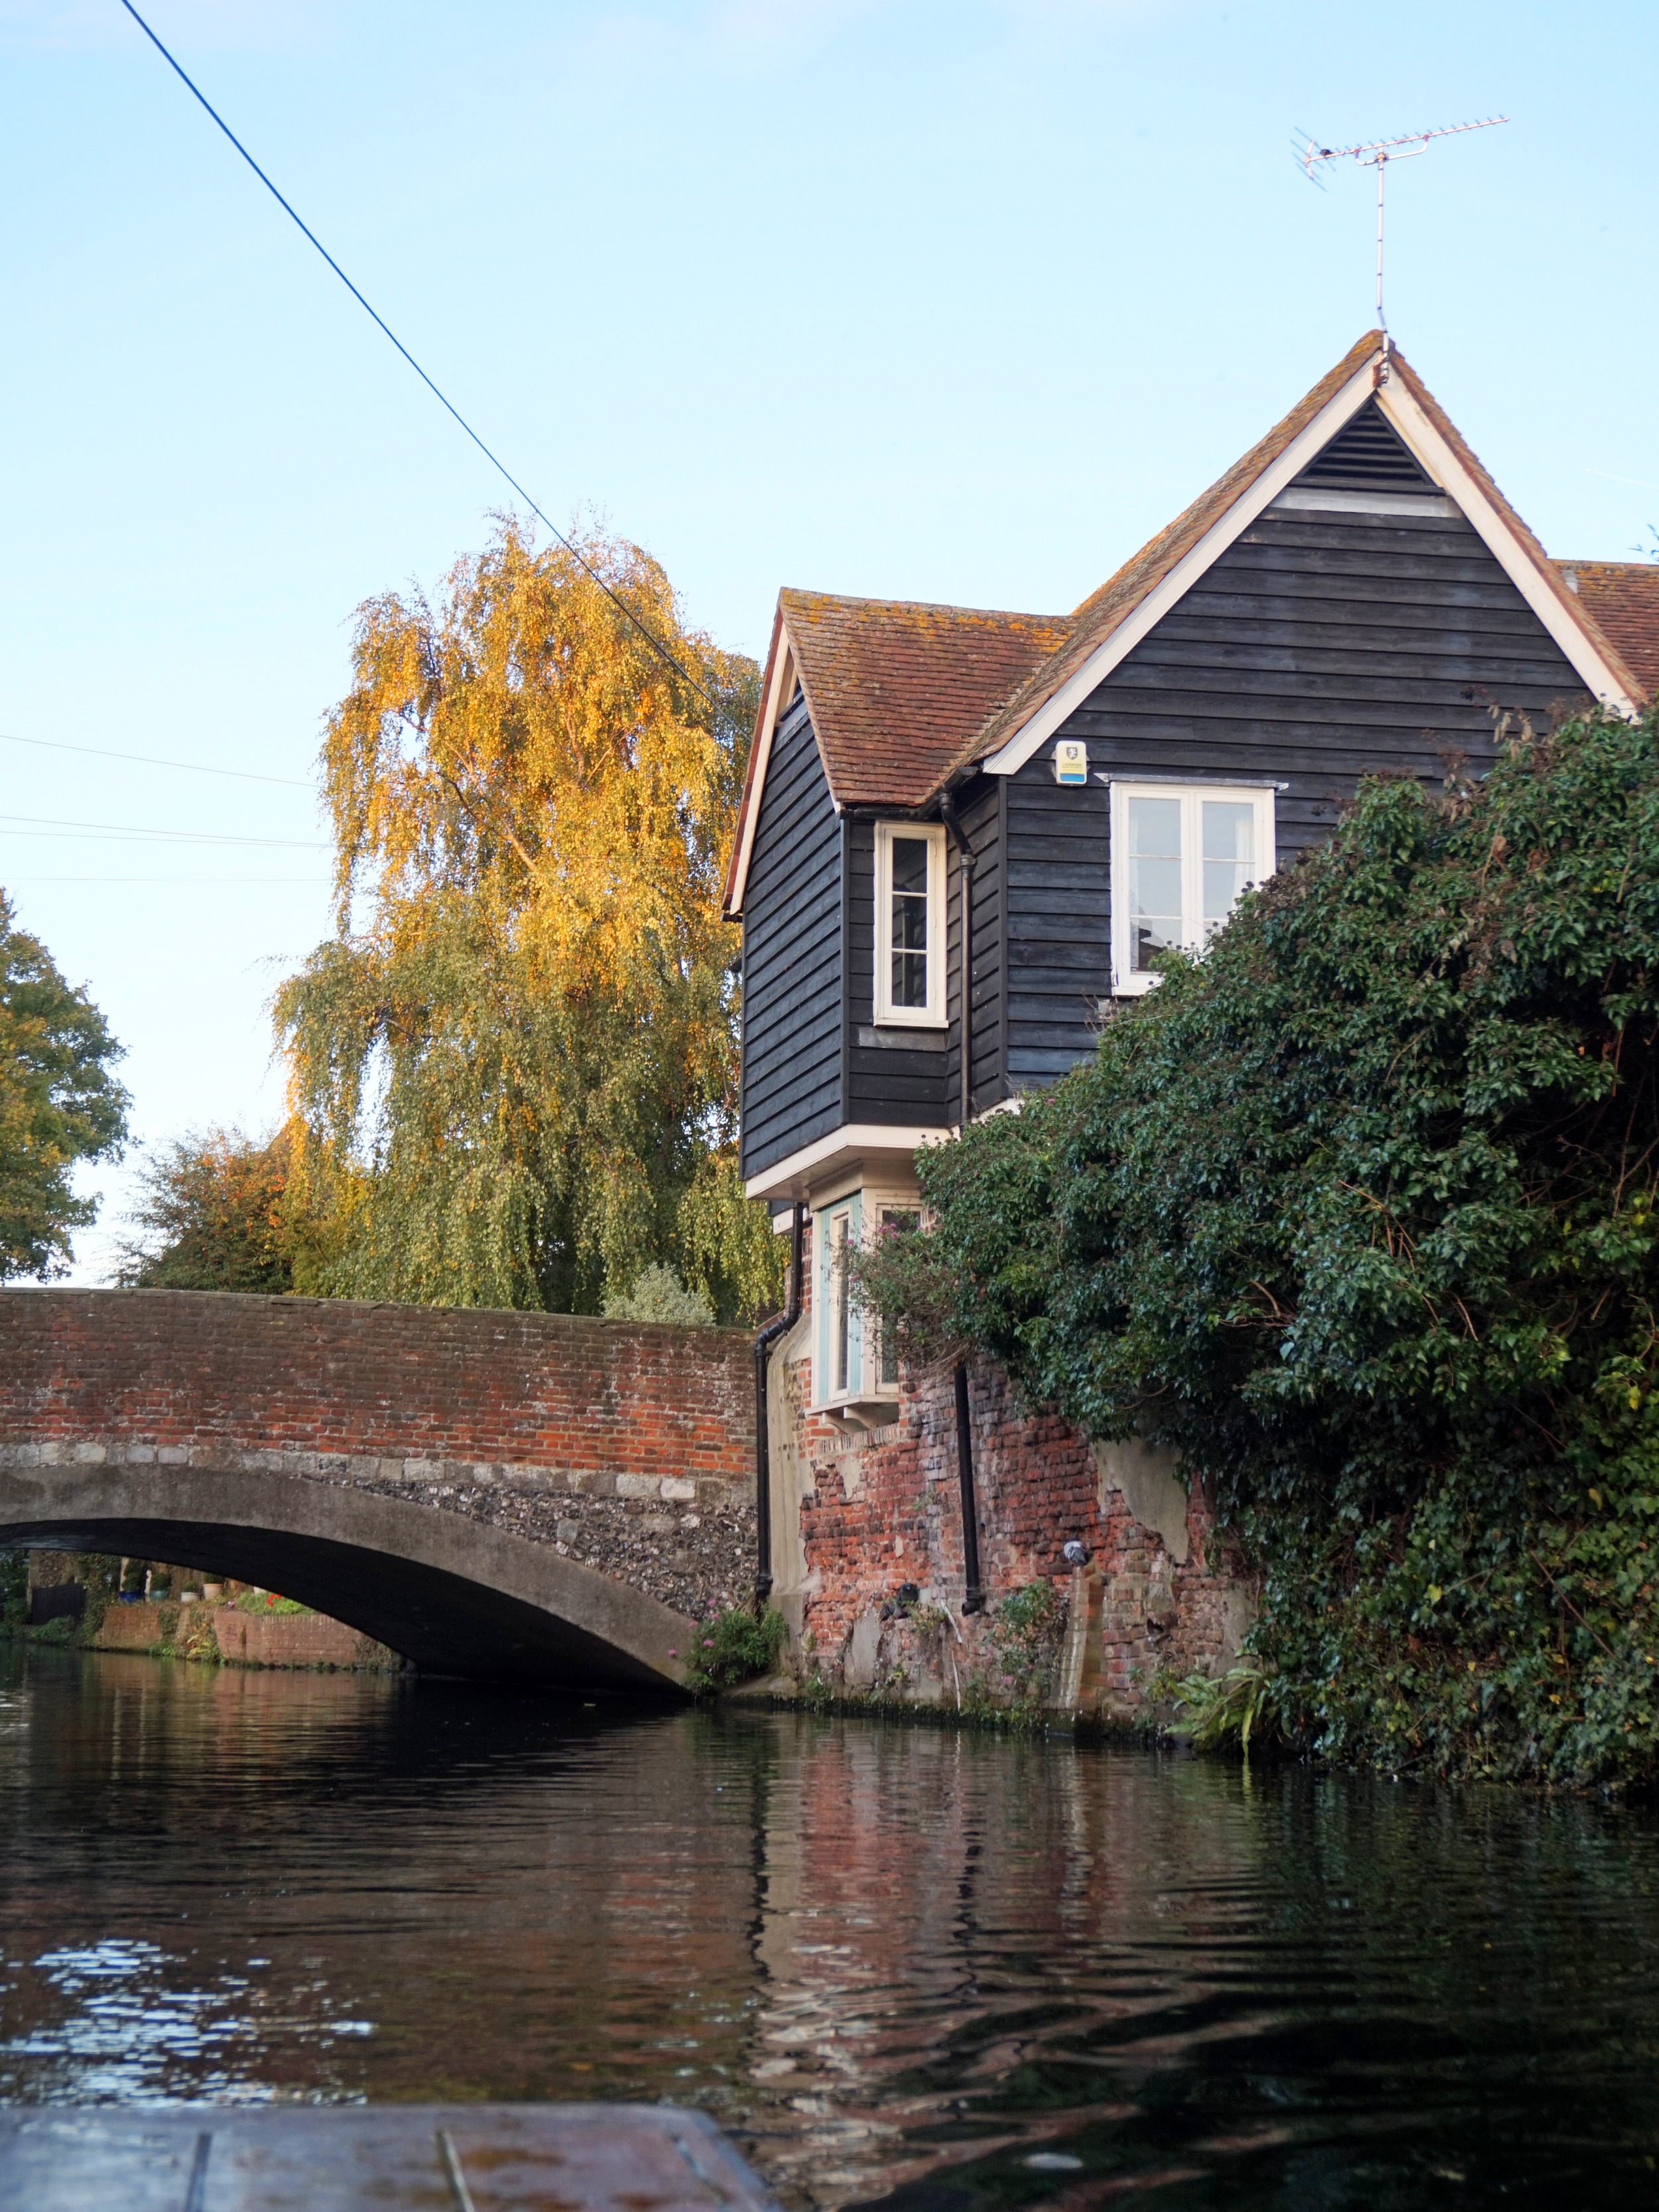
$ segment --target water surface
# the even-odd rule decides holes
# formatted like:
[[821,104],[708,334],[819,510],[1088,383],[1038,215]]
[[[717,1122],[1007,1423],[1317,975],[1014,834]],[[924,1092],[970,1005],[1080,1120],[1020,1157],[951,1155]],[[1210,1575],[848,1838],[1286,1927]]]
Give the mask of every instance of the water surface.
[[1622,2206],[1659,2203],[1659,1823],[1651,1811],[1228,1766],[1170,1755],[789,1716],[628,1710],[362,1676],[264,1674],[0,1646],[0,2100],[673,2098],[708,2108],[793,2207],[832,2208],[887,2197],[902,2212],[990,2212],[1053,2204],[1076,2212],[1129,2195],[1160,2207]]

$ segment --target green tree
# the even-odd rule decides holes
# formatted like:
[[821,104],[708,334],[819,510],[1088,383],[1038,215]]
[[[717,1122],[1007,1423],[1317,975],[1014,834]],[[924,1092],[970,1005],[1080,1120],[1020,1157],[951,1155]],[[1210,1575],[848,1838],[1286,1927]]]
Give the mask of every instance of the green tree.
[[296,1233],[289,1194],[295,1136],[286,1130],[267,1145],[255,1145],[236,1130],[216,1129],[203,1134],[190,1134],[156,1149],[139,1172],[139,1197],[129,1218],[137,1234],[124,1243],[118,1281],[125,1287],[285,1294],[295,1288]]
[[40,939],[16,928],[13,905],[0,890],[0,1279],[31,1276],[44,1281],[65,1273],[70,1257],[70,1232],[95,1219],[96,1200],[73,1195],[70,1177],[76,1163],[118,1158],[125,1136],[128,1096],[110,1072],[123,1053],[85,991],[70,988]]
[[1176,1446],[1266,1577],[1256,1640],[1285,1727],[1302,1741],[1342,1758],[1576,1782],[1654,1772],[1659,1752],[1659,718],[1634,725],[1598,715],[1509,749],[1484,784],[1433,798],[1402,781],[1369,785],[1329,845],[1254,894],[1200,963],[1171,957],[1159,989],[1107,1022],[1097,1058],[1018,1115],[998,1119],[919,1164],[939,1231],[873,1256],[867,1293],[944,1340],[977,1341],[1006,1359],[1033,1396],[1058,1403],[1103,1437],[1137,1431]]
[[596,1311],[660,1262],[724,1318],[753,1310],[775,1294],[779,1261],[764,1211],[744,1202],[736,1168],[736,943],[719,902],[758,678],[754,665],[685,629],[666,577],[638,548],[593,536],[583,556],[715,702],[674,672],[580,563],[561,547],[538,552],[507,522],[482,556],[457,564],[437,609],[418,595],[378,599],[359,610],[352,691],[330,717],[323,756],[337,854],[336,933],[279,994],[275,1008],[306,1140],[295,1168],[307,1207],[329,1232],[319,1288],[408,1301]]

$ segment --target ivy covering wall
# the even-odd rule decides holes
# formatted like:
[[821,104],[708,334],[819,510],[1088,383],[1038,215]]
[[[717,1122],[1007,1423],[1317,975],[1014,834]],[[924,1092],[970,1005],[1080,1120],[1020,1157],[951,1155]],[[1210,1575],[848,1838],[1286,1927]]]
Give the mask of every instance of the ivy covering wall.
[[935,1232],[893,1243],[866,1266],[865,1294],[908,1325],[920,1350],[957,1338],[994,1352],[1027,1391],[1109,1437],[1136,1431],[1177,1447],[1263,1575],[1264,1603],[1255,1636],[1279,1727],[1293,1743],[1352,1763],[1583,1784],[1652,1776],[1659,1747],[1659,718],[1632,725],[1599,715],[1510,745],[1484,785],[1369,784],[1329,845],[1252,895],[1200,963],[1172,957],[1159,989],[1106,1018],[1097,1057],[1047,1094],[919,1159]]

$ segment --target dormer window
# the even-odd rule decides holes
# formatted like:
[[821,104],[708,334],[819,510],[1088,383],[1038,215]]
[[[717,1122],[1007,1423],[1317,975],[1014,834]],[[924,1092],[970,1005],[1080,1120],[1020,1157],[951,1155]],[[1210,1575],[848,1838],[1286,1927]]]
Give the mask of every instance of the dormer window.
[[877,1025],[942,1027],[945,1023],[945,850],[943,827],[926,824],[879,823],[876,825],[874,1016]]

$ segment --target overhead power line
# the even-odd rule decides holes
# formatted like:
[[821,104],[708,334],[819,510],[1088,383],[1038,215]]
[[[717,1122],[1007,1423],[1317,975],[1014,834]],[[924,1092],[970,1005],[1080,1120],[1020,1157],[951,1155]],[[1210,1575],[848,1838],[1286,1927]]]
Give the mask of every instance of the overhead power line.
[[306,781],[201,764],[182,763],[113,750],[0,732],[1,741],[183,771],[210,775],[309,790],[314,787]]
[[[0,813],[0,835],[14,836],[77,835],[123,842],[149,842],[315,850],[327,849],[325,841],[282,839],[250,836],[107,824],[58,817],[39,817],[21,814]],[[13,823],[33,825],[20,830],[9,827]]]
[[240,876],[229,878],[186,876],[122,878],[106,875],[49,876],[17,876],[7,874],[6,884],[92,884],[128,886],[143,885],[191,890],[207,887],[322,887],[329,881],[325,878],[261,878]]
[[123,6],[184,84],[375,324],[486,459],[659,655],[711,708],[716,706],[713,697],[538,505],[432,379],[354,283],[129,0],[120,0]]

